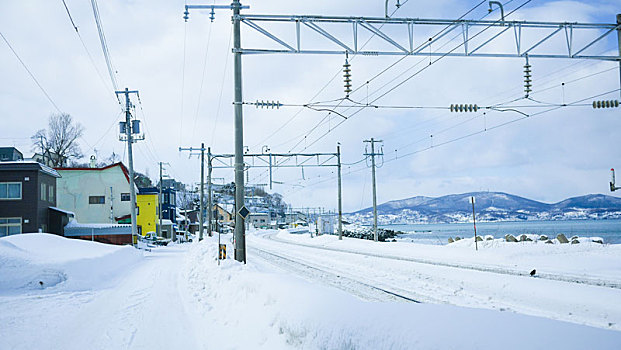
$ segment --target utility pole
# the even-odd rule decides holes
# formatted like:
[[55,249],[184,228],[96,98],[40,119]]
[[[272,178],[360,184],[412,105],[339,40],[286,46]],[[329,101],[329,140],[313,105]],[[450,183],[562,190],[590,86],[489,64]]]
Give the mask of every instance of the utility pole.
[[212,217],[213,213],[212,194],[212,176],[211,149],[212,148],[208,147],[208,162],[207,160],[208,166],[208,208],[209,212],[208,213],[208,224],[207,233],[210,238],[212,235]]
[[203,238],[203,233],[204,227],[203,229],[204,221],[204,153],[205,149],[204,147],[204,143],[201,143],[201,169],[200,202],[199,208],[200,212],[199,239],[200,242]]
[[341,169],[340,144],[338,144],[337,147],[337,162],[338,184],[338,230],[339,240],[342,240],[342,188]]
[[234,69],[234,97],[235,119],[235,190],[235,203],[236,207],[235,218],[235,260],[246,263],[245,236],[244,219],[238,212],[244,208],[244,190],[243,135],[243,119],[242,78],[241,43],[240,17],[240,10],[250,8],[247,6],[242,6],[239,0],[233,0],[230,5],[185,5],[184,19],[187,21],[189,17],[189,9],[211,9],[211,17],[213,22],[214,9],[233,9],[233,37]]
[[[241,210],[244,206],[244,172],[243,149],[243,128],[242,69],[241,50],[240,23],[239,17],[241,5],[240,0],[233,0],[232,4],[233,12],[233,27],[234,75],[234,91],[235,125],[235,181],[236,187],[235,191],[236,211]],[[243,217],[236,212],[235,219],[235,260],[246,263],[245,225]]]
[[472,204],[473,220],[474,233],[475,245],[475,250],[479,251],[478,250],[478,245],[476,229],[475,209],[475,197],[471,195],[470,200]]
[[365,152],[365,156],[370,156],[371,158],[372,177],[373,197],[373,208],[374,222],[373,226],[374,236],[374,241],[376,242],[378,241],[377,218],[377,210],[376,187],[376,167],[375,156],[382,156],[384,152],[375,153],[375,143],[380,143],[384,141],[380,140],[374,140],[374,137],[369,140],[364,140],[365,143],[370,143],[371,153]]
[[204,165],[205,161],[204,160],[204,156],[205,150],[204,143],[201,143],[201,148],[192,148],[194,147],[185,148],[179,147],[179,151],[189,151],[191,152],[196,151],[200,151],[201,167],[200,195],[199,214],[199,241],[203,239],[204,207]]
[[[616,17],[617,27],[618,44],[618,48],[619,56],[621,56],[621,14],[617,14]],[[620,78],[620,85],[619,87],[621,88],[621,60],[619,60]],[[620,96],[621,94],[621,90],[620,91]]]
[[132,105],[130,101],[129,95],[134,94],[139,95],[137,90],[130,91],[127,87],[125,90],[119,91],[115,91],[116,95],[124,94],[126,103],[125,118],[125,128],[121,127],[122,131],[124,131],[127,144],[128,154],[129,175],[130,189],[130,201],[131,199],[130,208],[131,221],[132,237],[132,244],[136,245],[137,241],[136,205],[136,193],[134,179],[132,143],[142,138],[135,137],[132,135],[140,133],[134,128],[139,129],[138,124],[134,126],[131,120],[131,113],[130,109]]

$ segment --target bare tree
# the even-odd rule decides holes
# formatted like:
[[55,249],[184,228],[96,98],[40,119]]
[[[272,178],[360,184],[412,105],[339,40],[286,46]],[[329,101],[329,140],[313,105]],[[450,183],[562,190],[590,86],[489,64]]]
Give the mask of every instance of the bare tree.
[[84,128],[80,123],[74,122],[70,114],[61,113],[63,114],[52,114],[49,119],[48,130],[42,129],[36,132],[31,138],[33,145],[33,150],[37,151],[41,151],[43,156],[47,158],[54,167],[67,166],[68,159],[80,159],[83,155],[77,142],[77,139],[82,136]]

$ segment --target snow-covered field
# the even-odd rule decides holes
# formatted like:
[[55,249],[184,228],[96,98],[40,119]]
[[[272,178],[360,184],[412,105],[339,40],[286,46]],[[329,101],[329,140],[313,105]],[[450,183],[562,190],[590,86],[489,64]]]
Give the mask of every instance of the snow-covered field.
[[[525,349],[618,349],[621,345],[621,262],[620,247],[613,245],[507,245],[489,241],[476,252],[467,243],[451,246],[425,246],[408,243],[377,243],[352,239],[339,240],[332,236],[291,235],[284,231],[254,231],[248,233],[248,264],[244,265],[229,259],[217,264],[217,236],[201,242],[158,248],[150,252],[69,239],[45,234],[29,234],[0,238],[0,349],[290,349]],[[222,235],[232,256],[231,235]],[[540,277],[527,276],[534,267]]]

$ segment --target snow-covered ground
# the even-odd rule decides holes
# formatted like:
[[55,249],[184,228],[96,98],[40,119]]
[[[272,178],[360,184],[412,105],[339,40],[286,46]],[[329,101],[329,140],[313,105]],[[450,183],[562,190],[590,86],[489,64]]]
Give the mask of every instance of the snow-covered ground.
[[[621,344],[621,308],[615,304],[621,299],[620,248],[610,245],[556,245],[488,245],[475,253],[466,244],[436,247],[414,245],[410,243],[377,243],[352,239],[338,240],[332,236],[291,235],[284,231],[254,231],[247,234],[248,264],[244,265],[229,259],[217,264],[217,237],[206,238],[203,242],[158,248],[147,252],[42,234],[29,234],[0,238],[0,349],[257,349],[431,349],[534,349],[586,349],[618,349]],[[522,276],[517,272],[541,268],[541,277]],[[544,273],[564,273],[571,281],[547,278]],[[230,235],[222,235],[231,255]]]

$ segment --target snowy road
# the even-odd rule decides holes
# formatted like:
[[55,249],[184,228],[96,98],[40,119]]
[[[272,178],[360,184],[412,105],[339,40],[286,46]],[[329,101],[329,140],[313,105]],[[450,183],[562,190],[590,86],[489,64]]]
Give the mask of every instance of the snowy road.
[[[621,330],[621,307],[613,301],[621,299],[621,289],[598,286],[578,281],[570,282],[513,274],[507,269],[496,268],[488,270],[474,269],[467,265],[462,268],[457,264],[433,264],[428,261],[420,262],[410,258],[391,255],[386,256],[347,249],[337,249],[278,239],[273,233],[250,236],[249,245],[263,253],[249,252],[257,257],[270,260],[266,254],[276,255],[282,260],[294,261],[348,280],[366,284],[423,302],[512,311],[519,313],[544,317],[603,328]],[[333,278],[325,280],[324,275],[301,272],[308,279],[338,287],[349,292],[356,289],[355,285],[342,281],[336,284]],[[291,263],[278,264],[283,268],[299,274],[300,269],[293,267]],[[354,293],[363,299],[377,300],[362,293]]]

